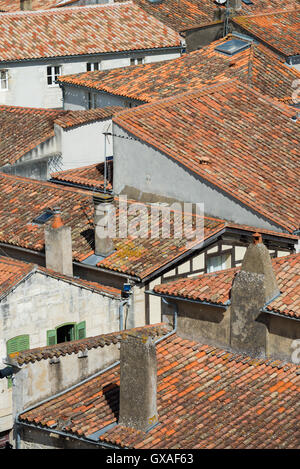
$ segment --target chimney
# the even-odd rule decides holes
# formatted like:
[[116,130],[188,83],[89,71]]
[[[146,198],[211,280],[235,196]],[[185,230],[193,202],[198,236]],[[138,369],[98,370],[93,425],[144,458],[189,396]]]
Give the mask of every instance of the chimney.
[[241,0],[229,0],[229,7],[233,9],[234,10],[240,10],[242,7]]
[[253,242],[249,246],[245,254],[241,268],[234,280],[231,292],[231,297],[230,342],[233,349],[258,357],[264,357],[266,353],[266,326],[261,318],[261,309],[270,301],[280,294],[277,284],[268,249],[263,244],[261,235],[258,233],[253,234]]
[[153,338],[146,336],[140,336],[134,333],[128,333],[123,336],[121,344],[120,355],[120,405],[119,424],[145,432],[155,425],[158,421],[157,406],[157,364],[155,344]]
[[28,11],[32,10],[32,0],[20,0],[20,10],[24,11]]
[[111,223],[115,214],[114,202],[114,198],[112,194],[100,193],[93,196],[94,210],[95,241],[95,254],[101,256],[105,257],[112,253],[114,250],[113,238],[112,233],[109,233],[109,229],[112,227]]
[[59,208],[54,208],[54,216],[50,227],[45,227],[45,241],[46,263],[46,267],[68,276],[73,276],[72,249],[71,228],[64,226]]

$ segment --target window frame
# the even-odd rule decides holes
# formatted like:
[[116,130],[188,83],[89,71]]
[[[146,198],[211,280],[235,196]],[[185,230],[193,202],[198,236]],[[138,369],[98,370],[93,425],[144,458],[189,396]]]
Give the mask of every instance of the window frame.
[[[87,72],[92,71],[97,71],[101,70],[101,61],[99,62],[87,62],[86,65],[86,70]],[[95,69],[95,65],[97,66]]]
[[[56,81],[58,76],[60,76],[62,73],[62,65],[47,65],[47,72],[46,76],[47,80],[47,86],[50,87],[57,87],[59,86]],[[49,78],[51,78],[51,83],[49,83]],[[56,73],[56,69],[58,68],[58,73]],[[50,68],[50,72],[49,74],[49,70]]]
[[145,56],[141,56],[143,57],[131,57],[130,60],[130,66],[139,65],[141,65],[145,63]]
[[88,110],[97,108],[97,93],[94,93],[90,91],[88,91],[87,95],[88,95],[87,99],[88,105]]
[[[7,91],[9,89],[8,82],[8,69],[0,69],[0,91]],[[2,87],[2,83],[5,82],[6,86],[5,88]],[[2,78],[2,74],[5,74],[5,78]]]

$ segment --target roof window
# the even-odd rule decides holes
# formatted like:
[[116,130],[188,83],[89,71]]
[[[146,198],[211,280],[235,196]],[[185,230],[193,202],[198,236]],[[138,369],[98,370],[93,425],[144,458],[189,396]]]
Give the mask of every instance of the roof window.
[[40,215],[33,220],[33,223],[42,225],[43,224],[44,224],[53,217],[53,211],[50,209],[48,209],[45,211]]
[[250,46],[250,43],[248,42],[243,41],[239,39],[232,39],[228,41],[217,46],[215,49],[217,51],[231,56],[244,50]]

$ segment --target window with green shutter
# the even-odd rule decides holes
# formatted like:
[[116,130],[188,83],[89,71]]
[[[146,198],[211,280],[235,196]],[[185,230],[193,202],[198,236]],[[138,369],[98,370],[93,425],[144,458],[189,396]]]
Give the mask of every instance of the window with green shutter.
[[86,337],[86,322],[85,321],[78,323],[75,327],[75,340],[80,340]]
[[55,345],[57,343],[56,334],[56,330],[48,330],[47,333],[47,345]]
[[[29,335],[22,335],[15,337],[8,340],[6,344],[7,349],[7,353],[8,355],[12,353],[20,352],[24,350],[26,350],[30,348],[29,341]],[[10,388],[12,385],[12,379],[8,377],[8,387]]]

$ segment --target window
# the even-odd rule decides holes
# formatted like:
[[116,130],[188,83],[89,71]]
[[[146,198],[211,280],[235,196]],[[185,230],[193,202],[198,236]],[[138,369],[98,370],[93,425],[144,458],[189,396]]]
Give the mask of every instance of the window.
[[88,109],[93,109],[97,107],[97,95],[94,93],[88,92]]
[[47,66],[47,82],[48,86],[55,86],[57,78],[61,75],[61,66]]
[[207,259],[207,273],[214,272],[221,270],[227,269],[226,262],[229,256],[226,254],[222,255],[214,256],[208,256]]
[[131,58],[130,61],[130,65],[137,65],[145,63],[144,62],[145,57],[144,59],[144,57],[141,57],[137,58]]
[[101,62],[99,63],[100,62],[95,62],[93,63],[87,63],[86,66],[87,71],[90,71],[101,70]]
[[0,73],[0,89],[3,90],[7,90],[8,88],[8,70],[1,70]]
[[[7,351],[7,355],[25,350],[27,350],[30,348],[29,341],[29,335],[21,335],[16,337],[15,337],[8,340],[6,344]],[[8,388],[12,388],[12,379],[8,377]]]
[[40,215],[34,219],[33,218],[33,223],[36,224],[44,224],[50,219],[53,217],[53,211],[50,209],[48,209],[45,211]]
[[59,343],[68,342],[74,340],[80,340],[86,337],[86,322],[84,321],[77,324],[73,323],[62,324],[53,330],[47,330],[47,345],[54,345]]

